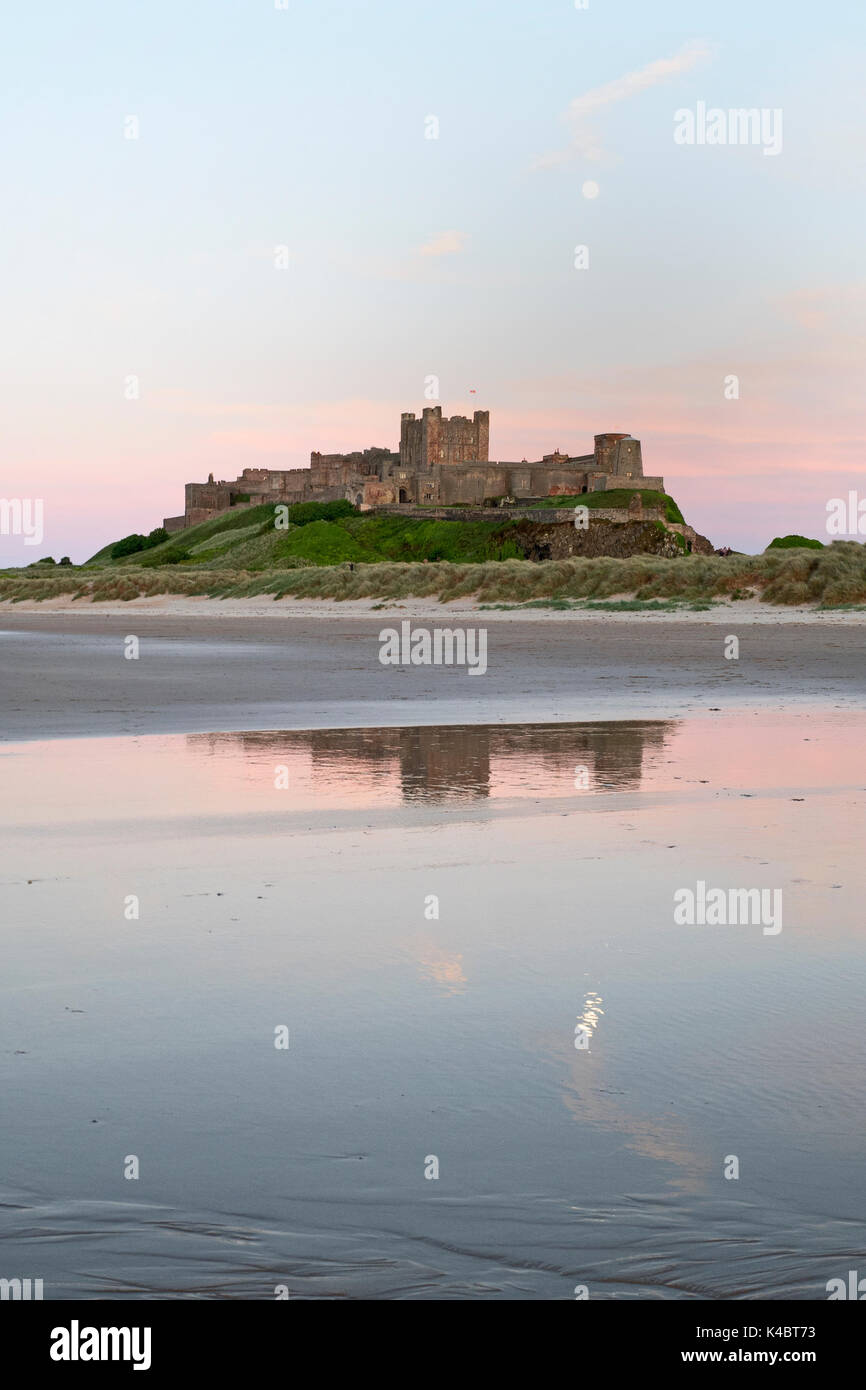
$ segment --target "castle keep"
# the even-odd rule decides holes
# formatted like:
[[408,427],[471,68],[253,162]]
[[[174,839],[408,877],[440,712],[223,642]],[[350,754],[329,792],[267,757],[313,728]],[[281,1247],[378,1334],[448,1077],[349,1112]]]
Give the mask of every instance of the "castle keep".
[[391,504],[438,506],[497,504],[501,498],[515,501],[617,488],[665,490],[661,476],[644,477],[640,441],[625,433],[596,434],[592,454],[573,456],[557,451],[534,462],[490,462],[489,457],[489,411],[476,411],[471,420],[461,415],[443,419],[441,406],[425,408],[419,420],[412,411],[401,416],[399,453],[380,446],[346,454],[311,453],[310,467],[285,470],[245,468],[236,480],[215,482],[212,473],[206,483],[187,483],[184,515],[164,519],[170,533],[209,520],[236,506],[345,499],[362,509]]

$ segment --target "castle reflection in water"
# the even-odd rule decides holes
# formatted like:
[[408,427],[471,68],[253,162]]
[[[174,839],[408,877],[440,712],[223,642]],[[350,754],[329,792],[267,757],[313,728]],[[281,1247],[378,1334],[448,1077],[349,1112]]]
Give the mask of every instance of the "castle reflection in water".
[[479,800],[494,795],[549,794],[559,788],[572,790],[583,777],[586,791],[637,789],[649,764],[660,757],[674,721],[626,721],[594,724],[470,725],[204,734],[188,735],[189,749],[199,755],[242,756],[251,763],[274,762],[299,754],[308,758],[313,779],[348,784],[362,773],[366,782],[395,782],[404,803],[437,803]]

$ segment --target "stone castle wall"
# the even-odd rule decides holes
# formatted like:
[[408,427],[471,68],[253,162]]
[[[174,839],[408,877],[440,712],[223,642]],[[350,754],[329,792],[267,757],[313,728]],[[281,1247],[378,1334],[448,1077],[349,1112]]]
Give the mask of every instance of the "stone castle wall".
[[[390,504],[371,508],[377,515],[406,515],[428,520],[496,521],[501,522],[509,519],[530,520],[550,525],[563,524],[574,526],[574,513],[572,507],[551,508],[510,506],[506,508],[494,507],[461,507],[435,506],[425,507]],[[588,510],[590,523],[600,520],[622,523],[632,520],[633,516],[627,508],[600,508],[594,507]],[[639,520],[665,520],[665,511],[660,508],[642,508],[639,514]],[[671,528],[682,530],[681,526]]]
[[424,408],[419,420],[412,411],[401,415],[399,452],[378,446],[346,454],[311,453],[310,468],[283,469],[245,468],[236,479],[186,484],[184,518],[166,518],[164,523],[171,532],[209,520],[233,508],[270,502],[290,505],[311,500],[327,501],[345,498],[362,508],[427,504],[479,506],[494,498],[528,499],[618,488],[665,490],[662,477],[643,475],[640,441],[623,433],[596,434],[591,455],[570,456],[557,451],[537,461],[499,462],[489,461],[489,411],[475,411],[471,420],[465,416],[443,417],[441,406]]

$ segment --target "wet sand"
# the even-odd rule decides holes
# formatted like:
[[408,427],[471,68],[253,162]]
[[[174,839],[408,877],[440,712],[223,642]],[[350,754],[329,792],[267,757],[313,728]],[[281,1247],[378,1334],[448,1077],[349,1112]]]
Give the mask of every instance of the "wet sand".
[[[280,1285],[295,1299],[572,1299],[579,1284],[595,1299],[821,1299],[863,1251],[866,1180],[862,1160],[864,951],[862,829],[866,798],[863,716],[720,715],[708,740],[702,719],[538,728],[474,727],[77,740],[8,745],[0,752],[4,969],[0,990],[0,1081],[5,1099],[0,1142],[0,1218],[5,1271],[44,1279],[46,1299],[272,1298]],[[677,925],[673,893],[697,881],[776,887],[784,894],[784,929],[768,936],[759,925]],[[288,1028],[288,1048],[275,1049],[275,1028]],[[740,1177],[724,1177],[733,1154]]]
[[[821,1299],[864,1245],[862,998],[866,982],[862,919],[866,663],[861,615],[792,615],[768,623],[765,610],[689,615],[489,614],[430,605],[243,613],[196,600],[192,611],[122,607],[0,613],[0,876],[4,970],[0,986],[0,1231],[6,1271],[45,1280],[45,1299],[104,1298],[295,1298],[573,1299],[578,1283],[601,1299]],[[408,617],[415,623],[488,626],[488,671],[380,665],[378,632]],[[673,895],[699,882],[783,894],[784,927],[678,925]],[[740,635],[739,661],[723,656],[728,634]],[[122,656],[128,634],[141,640],[137,662]],[[742,1165],[736,1182],[723,1175],[731,1154]]]
[[[262,605],[254,613],[209,600],[157,601],[60,610],[42,606],[32,612],[7,604],[0,615],[0,738],[16,739],[274,728],[342,727],[669,717],[736,708],[804,709],[810,707],[863,708],[866,697],[866,626],[863,614],[797,613],[756,604],[735,604],[707,614],[502,613],[416,601],[372,612],[370,605]],[[457,667],[387,667],[380,664],[378,633],[408,618],[415,624],[484,627],[488,630],[488,671],[478,678]],[[124,638],[132,633],[141,639],[139,660],[123,659]],[[740,637],[739,660],[724,658],[727,635]]]

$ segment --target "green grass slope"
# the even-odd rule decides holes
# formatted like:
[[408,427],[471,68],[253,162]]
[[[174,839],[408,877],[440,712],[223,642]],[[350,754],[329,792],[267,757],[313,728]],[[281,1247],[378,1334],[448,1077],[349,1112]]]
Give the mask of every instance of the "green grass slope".
[[[480,563],[518,558],[522,552],[509,532],[516,523],[503,511],[500,519],[488,521],[443,521],[405,516],[358,513],[345,501],[326,503],[306,503],[288,508],[288,529],[275,527],[275,504],[243,508],[174,534],[153,548],[115,557],[112,553],[119,542],[104,547],[87,562],[87,566],[142,569],[166,566],[203,567],[210,569],[236,568],[254,572],[307,565],[331,565],[345,562],[368,563],[448,560],[453,563]],[[609,492],[546,499],[541,505],[555,509],[582,504],[592,508],[627,506],[632,493],[624,488]],[[682,514],[673,499],[660,492],[643,492],[645,506],[664,507],[669,520],[682,521]]]
[[173,557],[178,550],[200,554],[208,548],[220,550],[226,545],[235,546],[240,538],[234,533],[242,531],[249,536],[274,529],[274,506],[269,503],[254,507],[242,508],[172,535],[162,544],[146,551],[114,559],[111,552],[117,542],[113,542],[103,548],[87,561],[87,565],[105,564],[138,567],[144,564],[148,566],[177,562]]
[[507,518],[488,522],[450,522],[356,512],[347,502],[301,505],[288,509],[289,528],[275,526],[275,507],[271,504],[242,509],[174,534],[165,542],[148,550],[112,559],[112,546],[105,547],[88,561],[88,566],[145,569],[170,565],[224,569],[228,567],[256,571],[311,565],[331,565],[345,562],[420,561],[448,560],[467,564],[518,557],[519,549],[507,533],[514,523]]

